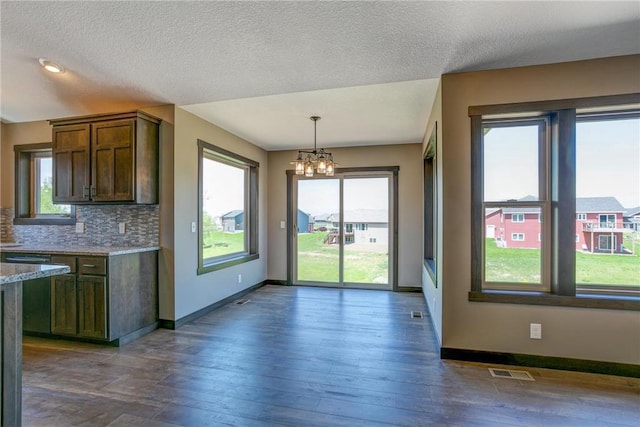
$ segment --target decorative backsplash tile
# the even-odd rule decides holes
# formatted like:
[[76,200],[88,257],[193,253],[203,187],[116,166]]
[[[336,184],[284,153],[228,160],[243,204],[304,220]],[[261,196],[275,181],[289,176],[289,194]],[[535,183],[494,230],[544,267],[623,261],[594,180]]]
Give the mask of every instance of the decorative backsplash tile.
[[13,222],[13,208],[0,208],[0,242],[10,242],[15,241],[14,230],[12,220]]
[[[13,208],[0,208],[0,242],[18,242],[56,244],[80,246],[111,246],[128,247],[137,246],[157,246],[159,242],[159,205],[119,205],[115,206],[105,205],[86,206],[78,205],[76,209],[76,221],[85,223],[85,233],[75,233],[75,225],[13,225]],[[125,223],[125,234],[119,234],[119,223]]]

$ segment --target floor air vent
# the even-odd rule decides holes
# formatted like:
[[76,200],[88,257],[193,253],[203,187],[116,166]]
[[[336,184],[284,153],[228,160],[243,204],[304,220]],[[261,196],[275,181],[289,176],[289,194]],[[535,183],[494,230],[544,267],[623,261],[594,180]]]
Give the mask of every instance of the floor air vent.
[[411,318],[423,318],[423,313],[420,311],[411,311],[410,316],[411,314]]
[[528,381],[535,381],[535,379],[531,376],[529,372],[525,371],[500,369],[492,368],[488,368],[492,376],[498,378],[503,378]]
[[240,299],[234,302],[236,303],[234,304],[238,305],[242,305],[246,304],[251,301],[248,299]]

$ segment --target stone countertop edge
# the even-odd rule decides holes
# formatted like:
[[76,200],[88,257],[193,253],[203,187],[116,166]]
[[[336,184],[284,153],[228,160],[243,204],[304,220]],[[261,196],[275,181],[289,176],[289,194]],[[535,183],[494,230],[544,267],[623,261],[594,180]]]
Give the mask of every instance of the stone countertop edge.
[[0,263],[0,285],[34,279],[69,273],[71,269],[67,266],[55,265],[24,264],[4,263]]
[[66,255],[93,256],[110,256],[161,250],[159,246],[141,247],[112,247],[90,246],[59,246],[35,244],[10,244],[4,247],[0,243],[0,252],[23,253],[55,254]]

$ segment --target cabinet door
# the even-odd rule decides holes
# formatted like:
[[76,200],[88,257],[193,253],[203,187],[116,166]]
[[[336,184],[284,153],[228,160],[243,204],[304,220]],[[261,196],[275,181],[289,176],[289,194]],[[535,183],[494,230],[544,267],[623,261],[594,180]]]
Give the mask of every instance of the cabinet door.
[[62,203],[88,201],[90,187],[90,128],[88,124],[80,124],[78,125],[70,125],[54,126],[52,135],[53,143],[52,151],[53,163],[53,203]]
[[76,275],[60,275],[51,277],[51,329],[54,334],[76,335],[77,331],[77,309],[76,286]]
[[104,339],[108,337],[107,322],[107,291],[106,278],[97,276],[78,276],[77,284],[78,286],[78,336]]
[[92,124],[91,152],[92,172],[92,200],[97,202],[110,201],[134,201],[135,197],[134,169],[135,159],[134,153],[135,131],[136,120],[119,120],[99,122]]

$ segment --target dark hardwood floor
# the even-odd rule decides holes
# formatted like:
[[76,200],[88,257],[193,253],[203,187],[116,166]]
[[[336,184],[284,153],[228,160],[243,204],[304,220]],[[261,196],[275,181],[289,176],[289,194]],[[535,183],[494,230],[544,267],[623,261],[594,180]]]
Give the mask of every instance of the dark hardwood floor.
[[24,426],[209,426],[228,425],[251,426],[410,426],[433,425],[492,426],[640,426],[640,380],[593,374],[526,368],[534,378],[534,382],[491,377],[486,365],[440,360],[429,317],[417,320],[409,315],[413,309],[427,313],[422,294],[297,287],[266,286],[248,295],[249,303],[228,305],[176,330],[158,330],[121,348],[65,341],[30,338],[24,339],[23,418]]

